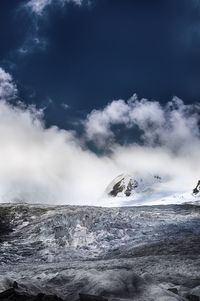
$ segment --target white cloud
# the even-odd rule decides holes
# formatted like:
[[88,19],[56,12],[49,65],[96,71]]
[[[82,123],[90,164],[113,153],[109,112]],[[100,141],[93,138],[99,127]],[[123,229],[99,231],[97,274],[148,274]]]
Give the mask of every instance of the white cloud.
[[25,200],[32,202],[62,203],[79,202],[90,202],[95,193],[100,194],[104,187],[102,179],[114,175],[111,161],[107,158],[101,159],[89,151],[83,151],[73,133],[53,127],[45,129],[42,123],[40,114],[32,108],[25,109],[11,106],[6,101],[0,101],[0,153],[1,162],[0,175],[0,199],[6,201],[14,199]]
[[48,45],[48,41],[47,37],[41,35],[40,28],[40,22],[42,17],[44,21],[44,17],[43,13],[51,6],[57,6],[62,7],[66,5],[66,4],[73,3],[76,5],[81,6],[84,2],[88,4],[89,4],[89,0],[28,0],[26,3],[21,6],[20,7],[30,14],[31,19],[30,20],[31,24],[30,29],[21,46],[17,49],[17,53],[22,56],[28,55],[36,51],[45,51]]
[[95,142],[100,147],[107,145],[109,140],[114,141],[115,134],[111,127],[114,125],[123,125],[127,128],[131,128],[138,127],[142,133],[141,138],[146,145],[151,146],[158,145],[167,147],[172,151],[179,151],[189,149],[192,144],[199,143],[199,138],[200,136],[198,124],[199,120],[200,106],[196,105],[185,105],[181,100],[176,97],[166,105],[162,107],[157,101],[149,101],[145,99],[140,100],[139,101],[135,95],[126,102],[123,100],[114,101],[109,104],[102,110],[93,110],[87,117],[85,124],[86,138]]
[[28,6],[36,13],[40,14],[45,8],[47,6],[51,4],[52,0],[32,0],[28,2]]
[[[195,107],[185,105],[177,99],[162,108],[159,103],[145,100],[139,101],[135,97],[127,102],[121,100],[110,103],[105,109],[93,111],[87,118],[85,126],[89,139],[96,141],[96,134],[100,134],[101,138],[110,137],[114,140],[115,134],[110,125],[121,123],[128,127],[137,125],[143,132],[143,138],[147,139],[144,146],[134,143],[128,146],[120,145],[115,141],[110,155],[98,156],[87,148],[83,138],[78,138],[74,132],[59,129],[56,127],[44,128],[42,111],[38,111],[33,107],[26,108],[21,105],[13,106],[7,100],[17,94],[16,88],[12,81],[12,77],[1,69],[0,89],[1,93],[0,110],[0,201],[22,200],[29,202],[100,205],[99,198],[108,184],[113,178],[122,173],[149,172],[167,176],[171,179],[170,188],[192,189],[199,177],[200,165],[200,147],[199,130],[197,124],[199,120],[196,107],[196,113],[192,111]],[[5,81],[11,85],[10,93],[4,92]]]
[[122,100],[117,100],[119,101],[114,101],[108,105],[102,110],[93,110],[87,117],[87,119],[85,123],[85,127],[87,138],[94,141],[100,146],[104,146],[108,141],[108,139],[113,139],[114,135],[111,129],[111,125],[116,124],[124,124],[128,125],[129,123],[129,105],[124,102],[126,101]]
[[[100,158],[88,150],[83,150],[81,143],[73,132],[58,129],[57,127],[45,128],[42,121],[42,111],[38,111],[33,107],[26,108],[22,105],[14,106],[7,101],[16,92],[16,88],[12,81],[12,77],[1,69],[0,92],[1,90],[0,114],[0,201],[23,200],[31,202],[62,203],[91,203],[95,196],[101,194],[104,189],[104,185],[118,172],[109,158]],[[4,91],[5,83],[10,83],[9,94],[7,87]]]
[[0,99],[5,99],[9,100],[15,97],[16,97],[17,91],[16,85],[13,83],[12,78],[10,74],[5,72],[1,67],[0,70]]
[[43,37],[39,36],[38,32],[36,27],[35,31],[26,38],[23,44],[18,50],[18,54],[23,55],[27,55],[36,51],[42,51],[46,50],[47,44],[48,46],[48,40]]
[[64,6],[66,4],[71,2],[77,4],[77,5],[81,5],[84,1],[85,0],[30,0],[27,5],[29,7],[30,7],[33,12],[39,15],[43,13],[43,12],[48,6],[53,5],[57,5]]
[[70,105],[66,104],[67,103],[62,103],[61,106],[64,110],[69,110],[70,109]]

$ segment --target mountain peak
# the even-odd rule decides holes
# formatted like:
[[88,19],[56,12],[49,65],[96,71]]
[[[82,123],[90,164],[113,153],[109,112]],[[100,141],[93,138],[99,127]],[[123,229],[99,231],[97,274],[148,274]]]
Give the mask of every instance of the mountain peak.
[[107,186],[106,190],[106,194],[113,197],[128,197],[136,193],[145,192],[152,189],[150,188],[155,184],[161,182],[161,177],[157,175],[153,175],[149,174],[144,176],[132,176],[128,174],[122,174],[118,176]]

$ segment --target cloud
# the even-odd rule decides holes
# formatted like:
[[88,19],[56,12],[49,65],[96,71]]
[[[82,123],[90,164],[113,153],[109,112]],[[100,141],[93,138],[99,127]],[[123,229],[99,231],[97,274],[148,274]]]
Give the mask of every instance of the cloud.
[[43,112],[37,110],[32,106],[26,107],[20,103],[16,106],[11,105],[8,100],[16,93],[16,88],[12,81],[12,77],[1,69],[0,92],[1,90],[0,113],[0,156],[1,160],[0,173],[0,202],[4,201],[21,200],[30,202],[63,203],[91,203],[95,196],[101,194],[105,187],[104,186],[117,172],[113,164],[109,158],[100,158],[89,150],[84,150],[84,146],[73,132],[62,130],[55,127],[45,128],[43,121]]
[[51,5],[58,5],[63,6],[68,3],[75,3],[76,5],[80,5],[85,1],[83,0],[49,0],[30,0],[27,4],[28,7],[31,8],[32,12],[37,13],[35,14],[41,15],[45,9]]
[[129,104],[126,104],[124,100],[117,100],[119,101],[114,101],[108,105],[102,110],[94,110],[87,116],[87,120],[85,122],[85,127],[86,135],[89,141],[90,140],[95,141],[95,142],[98,146],[103,147],[110,139],[114,138],[114,135],[111,129],[111,125],[116,124],[126,124],[128,127],[129,121]]
[[5,99],[10,100],[16,97],[17,93],[17,88],[15,84],[13,82],[12,78],[10,74],[5,72],[1,67],[0,70],[0,99]]
[[69,110],[71,108],[70,105],[66,104],[67,103],[62,103],[61,106],[64,110]]
[[[168,189],[182,191],[193,188],[199,178],[200,162],[200,144],[198,122],[199,122],[198,107],[194,106],[186,106],[180,99],[175,99],[164,107],[157,102],[151,102],[147,100],[138,100],[135,96],[128,101],[120,100],[111,102],[104,109],[92,111],[84,122],[84,135],[80,138],[76,132],[59,129],[55,126],[46,128],[43,119],[44,112],[32,106],[27,107],[19,103],[14,106],[8,101],[18,93],[10,75],[1,69],[0,92],[0,178],[0,202],[20,200],[35,203],[101,205],[100,197],[111,180],[122,173],[154,173],[170,178]],[[141,133],[140,142],[128,145],[120,145],[116,138],[115,131],[112,127],[113,124],[122,124],[128,128],[135,126],[140,127]],[[104,142],[100,145],[106,147],[106,139],[112,138],[112,151],[107,155],[98,156],[87,147],[88,138],[95,143],[98,134]]]
[[46,48],[48,44],[48,40],[43,37],[39,36],[39,35],[36,28],[25,40],[22,46],[17,50],[18,54],[22,56],[27,55],[36,51],[44,51]]
[[176,152],[188,149],[188,151],[193,143],[198,144],[200,136],[198,123],[199,123],[200,105],[185,105],[181,99],[174,97],[172,101],[163,106],[158,102],[145,99],[138,100],[137,96],[135,95],[127,101],[121,100],[111,102],[103,110],[93,110],[87,117],[84,123],[86,135],[86,138],[95,142],[100,147],[105,147],[110,139],[113,143],[115,140],[115,133],[112,129],[112,125],[123,125],[126,129],[137,128],[141,131],[140,141],[146,145],[151,147],[158,146],[162,146],[168,148],[171,152]]
[[1,159],[0,180],[0,197],[1,201],[20,200],[25,200],[31,202],[64,203],[69,203],[90,202],[93,195],[101,192],[102,187],[101,178],[106,175],[106,178],[113,171],[108,169],[112,164],[107,158],[101,159],[94,154],[87,150],[83,150],[75,135],[69,131],[59,130],[57,127],[45,128],[41,119],[42,113],[32,108],[15,107],[2,100],[0,106],[0,155]]
[[40,33],[42,32],[41,28],[44,24],[41,27],[41,19],[43,23],[47,20],[44,19],[48,16],[46,15],[44,18],[44,12],[51,6],[55,6],[62,7],[70,3],[74,3],[76,5],[80,6],[84,3],[88,4],[91,3],[87,0],[30,0],[25,3],[25,4],[21,5],[19,11],[18,9],[18,13],[25,10],[25,12],[29,14],[30,20],[29,18],[30,24],[28,34],[26,35],[24,40],[22,44],[17,50],[17,54],[21,56],[25,56],[33,53],[37,51],[45,51],[48,45],[48,38]]

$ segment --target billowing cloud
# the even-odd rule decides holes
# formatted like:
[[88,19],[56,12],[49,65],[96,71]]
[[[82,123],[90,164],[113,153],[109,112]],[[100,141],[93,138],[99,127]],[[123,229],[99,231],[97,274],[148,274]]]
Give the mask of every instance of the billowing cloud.
[[[120,100],[112,102],[103,109],[92,111],[87,117],[84,123],[85,134],[80,138],[75,132],[63,130],[56,127],[46,128],[43,119],[43,111],[39,111],[34,107],[26,107],[21,104],[14,106],[9,103],[10,96],[14,97],[17,92],[11,76],[1,69],[0,89],[1,93],[0,110],[0,202],[19,200],[30,202],[37,202],[57,204],[80,204],[101,205],[100,199],[106,187],[112,179],[122,173],[154,173],[170,178],[167,189],[184,191],[193,187],[199,177],[200,167],[200,144],[198,123],[199,119],[198,106],[186,106],[180,99],[175,99],[163,107],[159,103],[146,100],[138,100],[135,96],[128,101]],[[129,145],[119,145],[112,124],[122,124],[127,128],[135,126],[139,127],[141,131],[140,143],[133,143]],[[106,147],[106,140],[112,137],[112,151],[107,155],[99,156],[87,148],[87,139]],[[95,136],[99,136],[98,141]]]
[[1,74],[0,89],[1,93],[0,110],[0,174],[0,201],[22,200],[32,202],[63,203],[91,203],[91,197],[94,201],[94,195],[100,195],[104,189],[104,185],[118,172],[109,158],[100,158],[88,150],[84,150],[84,146],[76,137],[75,133],[69,131],[61,130],[55,127],[45,128],[42,119],[43,112],[37,110],[32,106],[26,107],[19,103],[16,107],[9,103],[10,97],[15,95],[16,91],[16,87],[12,81],[12,77],[1,69]]
[[[145,145],[153,147],[156,146],[162,146],[167,147],[170,151],[174,151],[176,152],[189,150],[192,145],[199,143],[200,134],[198,124],[200,120],[200,105],[185,105],[179,98],[174,97],[172,101],[163,106],[158,102],[145,99],[138,100],[136,94],[132,98],[127,101],[122,100],[114,101],[109,104],[102,110],[94,110],[88,115],[84,125],[87,139],[95,142],[100,147],[107,145],[109,140],[115,141],[115,134],[111,127],[114,125],[122,125],[127,128],[138,128],[141,133],[140,139]],[[132,140],[134,141],[134,136]]]
[[1,100],[0,107],[0,155],[1,159],[0,178],[0,199],[4,201],[15,200],[26,200],[31,202],[64,203],[90,202],[92,196],[101,193],[104,188],[102,179],[114,176],[113,172],[112,163],[108,158],[101,159],[88,150],[83,150],[81,145],[73,133],[53,127],[46,129],[43,124],[41,118],[42,114],[33,108],[14,107],[6,102]]
[[0,69],[0,99],[5,99],[9,100],[16,97],[17,91],[16,85],[13,83],[12,78],[10,74],[5,72],[1,67]]

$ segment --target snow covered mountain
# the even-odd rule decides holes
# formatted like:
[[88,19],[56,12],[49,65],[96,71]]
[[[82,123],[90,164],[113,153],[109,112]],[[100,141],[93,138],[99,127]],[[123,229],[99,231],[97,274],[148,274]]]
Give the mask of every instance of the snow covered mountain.
[[174,204],[191,203],[200,204],[200,180],[194,189],[190,186],[181,185],[178,187],[171,185],[169,178],[158,175],[147,174],[143,175],[139,174],[137,175],[121,174],[112,181],[107,187],[105,191],[105,203],[102,202],[103,205],[110,206],[133,206],[167,204]]
[[110,196],[117,197],[115,196],[124,197],[129,197],[134,195],[134,194],[147,192],[151,192],[155,186],[159,183],[161,183],[162,179],[161,177],[157,175],[153,175],[149,174],[142,177],[143,176],[136,176],[134,177],[130,175],[126,174],[122,174],[115,178],[109,185],[106,189],[106,193]]

